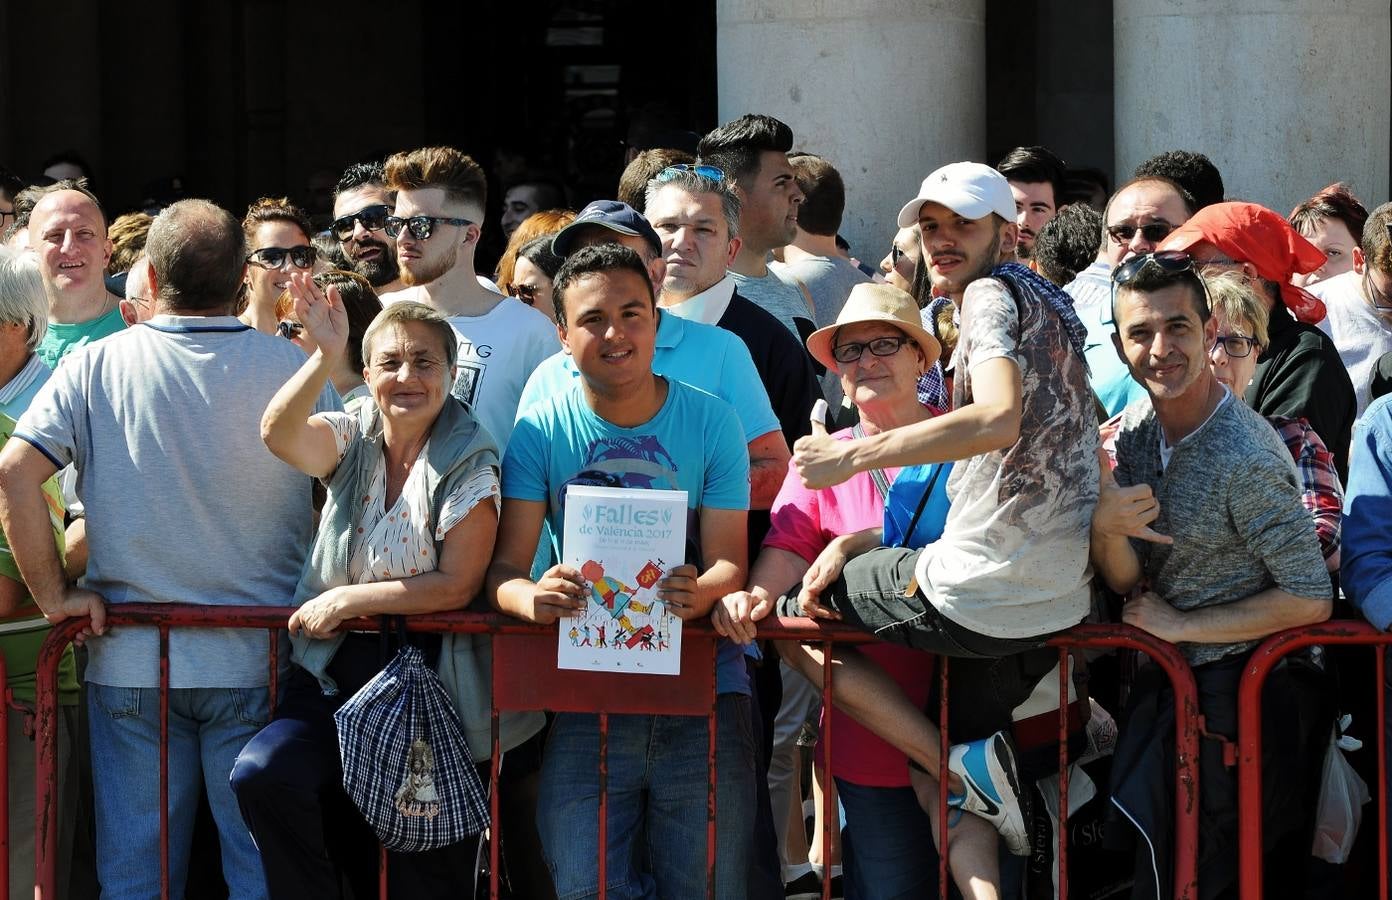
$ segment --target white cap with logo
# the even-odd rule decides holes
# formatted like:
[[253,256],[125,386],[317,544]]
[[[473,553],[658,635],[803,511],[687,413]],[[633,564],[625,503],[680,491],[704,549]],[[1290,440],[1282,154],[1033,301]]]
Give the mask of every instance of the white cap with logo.
[[897,223],[900,228],[911,227],[917,223],[921,206],[927,202],[936,202],[969,219],[980,219],[993,212],[1012,223],[1016,216],[1015,201],[1007,180],[1001,173],[986,165],[974,162],[956,162],[944,166],[931,173],[922,183],[917,197],[905,205],[899,213]]

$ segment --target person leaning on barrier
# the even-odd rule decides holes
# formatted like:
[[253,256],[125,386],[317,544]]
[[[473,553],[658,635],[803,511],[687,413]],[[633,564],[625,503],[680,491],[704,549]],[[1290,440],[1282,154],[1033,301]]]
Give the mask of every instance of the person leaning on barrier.
[[[535,581],[528,577],[545,520],[558,541],[564,534],[561,500],[572,483],[686,491],[688,562],[673,566],[656,588],[671,613],[687,621],[705,617],[720,597],[744,584],[746,572],[746,512],[749,502],[749,464],[736,412],[722,400],[652,370],[660,316],[647,266],[635,250],[608,243],[574,251],[557,275],[554,298],[563,341],[580,374],[552,396],[523,410],[503,461],[503,503],[497,548],[488,575],[487,595],[501,612],[545,625],[584,607],[591,590],[577,569],[558,563]],[[611,715],[607,735],[607,874],[610,896],[705,897],[709,727],[705,716]],[[561,713],[554,719],[543,764],[536,822],[558,897],[589,898],[598,892],[598,818],[601,800],[601,735],[595,714]],[[756,791],[748,677],[740,646],[721,640],[716,667],[717,698],[715,898],[742,900],[747,894]]]
[[[889,491],[902,472],[899,467],[860,473],[834,487],[808,490],[791,466],[772,508],[772,524],[743,591],[728,594],[711,614],[716,631],[745,644],[757,638],[757,624],[769,614],[777,597],[801,584],[820,590],[848,557],[881,544]],[[838,710],[822,710],[833,718],[832,766],[846,818],[843,851],[845,876],[856,896],[916,896],[930,891],[938,879],[936,860],[922,848],[933,839],[929,817],[910,788],[906,756]],[[917,381],[941,354],[939,341],[921,326],[919,310],[912,297],[892,285],[854,286],[835,323],[810,335],[808,348],[827,369],[838,374],[843,392],[858,409],[860,425],[833,433],[837,440],[875,434],[934,417],[917,399]],[[886,643],[866,646],[864,657],[884,669],[917,707],[928,703],[934,657],[909,648]],[[907,498],[896,491],[891,513],[904,531],[926,491],[929,495],[916,530],[930,539],[940,535],[947,511],[946,483],[951,464],[941,464],[926,485],[916,478]],[[994,871],[997,845],[989,825],[973,817],[955,831],[951,862],[964,892],[969,869],[984,862]],[[965,832],[984,830],[984,856],[963,848]]]
[[[295,317],[317,348],[271,401],[260,424],[266,446],[284,462],[326,483],[328,494],[310,556],[295,593],[297,609],[288,622],[295,664],[275,720],[245,746],[230,776],[244,817],[257,842],[271,898],[337,897],[342,870],[368,877],[358,885],[367,890],[376,866],[354,871],[353,863],[376,859],[368,825],[355,814],[325,830],[326,816],[346,802],[333,712],[388,662],[379,634],[343,631],[344,621],[361,616],[405,616],[464,608],[481,587],[496,533],[498,506],[498,461],[493,440],[451,390],[458,342],[444,315],[416,302],[396,303],[378,315],[362,338],[362,349],[372,400],[353,413],[315,413],[315,403],[345,352],[350,323],[336,286],[324,291],[306,274],[289,279]],[[491,705],[489,683],[479,678],[472,637],[419,635],[410,638],[441,671],[466,675],[451,685],[475,761],[485,782]],[[389,853],[388,874],[393,898],[450,897],[473,883],[477,836],[440,849],[416,853]],[[532,734],[504,728],[504,749],[511,749]]]
[[[1330,581],[1290,453],[1271,425],[1216,378],[1208,361],[1220,336],[1196,262],[1186,254],[1161,252],[1134,258],[1114,271],[1115,346],[1148,394],[1124,409],[1116,436],[1115,472],[1100,453],[1102,489],[1092,524],[1091,560],[1109,588],[1126,597],[1122,621],[1180,646],[1195,674],[1208,735],[1199,757],[1202,799],[1198,880],[1203,897],[1217,896],[1236,884],[1237,797],[1235,772],[1224,765],[1222,739],[1236,739],[1237,688],[1247,656],[1261,639],[1286,628],[1321,622],[1333,607]],[[1267,897],[1287,886],[1299,895],[1313,834],[1315,792],[1334,714],[1322,670],[1303,660],[1291,659],[1266,682],[1267,708],[1281,719],[1278,734],[1269,716],[1264,744],[1265,822],[1268,853]],[[1166,678],[1155,665],[1142,668],[1131,690],[1112,769],[1112,802],[1119,810],[1113,831],[1136,839],[1135,897],[1170,897],[1174,705]]]
[[[18,898],[32,893],[34,883],[35,741],[35,672],[38,650],[51,628],[26,587],[6,541],[0,535],[0,652],[5,664],[5,681],[0,687],[9,694],[8,745],[9,896]],[[0,380],[0,447],[14,431],[14,418],[22,414],[51,373],[34,351],[47,326],[48,302],[36,260],[0,247]],[[79,828],[78,773],[72,740],[77,732],[79,696],[73,654],[69,647],[59,664],[59,712],[57,716],[59,795],[58,803],[59,859],[69,860],[73,838]],[[61,554],[65,548],[62,499],[56,477],[43,482],[44,499],[49,503],[54,543]],[[70,867],[60,864],[58,893],[66,897]]]
[[[114,897],[159,896],[161,879],[160,774],[161,719],[159,638],[153,627],[106,628],[107,606],[136,602],[271,606],[287,604],[310,546],[313,484],[270,454],[258,437],[260,410],[305,360],[302,352],[282,339],[256,333],[231,315],[245,268],[245,244],[239,224],[229,213],[204,200],[185,200],[169,206],[152,225],[146,247],[156,316],[72,354],[39,391],[0,456],[0,515],[16,561],[37,603],[51,622],[91,616],[77,638],[88,644],[87,693],[95,805],[98,873],[104,893]],[[268,638],[263,630],[175,628],[168,643],[169,875],[172,895],[183,895],[198,799],[206,791],[219,831],[224,873],[233,900],[266,896],[254,845],[238,813],[227,779],[237,752],[269,718]],[[69,588],[51,534],[51,511],[41,487],[59,467],[72,462],[86,510],[89,559],[79,587]],[[328,392],[319,400],[325,410],[337,404]]]

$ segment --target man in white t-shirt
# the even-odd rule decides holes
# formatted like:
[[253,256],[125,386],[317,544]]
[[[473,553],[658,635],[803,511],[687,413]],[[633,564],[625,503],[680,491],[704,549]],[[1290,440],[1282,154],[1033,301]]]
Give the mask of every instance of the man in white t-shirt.
[[[1029,844],[1013,753],[1003,732],[1013,711],[1056,660],[1052,650],[1038,650],[1049,636],[1081,622],[1091,606],[1087,533],[1098,494],[1097,431],[1082,353],[1085,331],[1062,292],[1018,263],[995,264],[1016,241],[1015,200],[1003,175],[983,165],[963,161],[933,171],[899,215],[900,228],[917,221],[933,287],[957,303],[961,315],[953,411],[927,421],[850,441],[833,440],[821,427],[795,444],[794,463],[808,487],[823,488],[876,468],[956,461],[948,486],[953,502],[942,537],[922,550],[876,548],[847,562],[836,579],[821,578],[780,602],[782,613],[841,619],[896,643],[945,655],[1014,660],[1013,683],[1005,686],[1006,669],[953,692],[959,707],[968,689],[973,727],[952,730],[959,741],[949,756],[948,801],[994,824],[1015,854],[1027,853]],[[936,808],[939,733],[887,676],[853,651],[838,653],[836,702],[899,749],[923,770],[915,784],[921,800]],[[808,677],[820,677],[821,658],[794,643],[782,651]],[[731,594],[723,606],[734,619],[748,620],[747,598]],[[982,858],[979,876],[992,881],[995,860]]]
[[474,258],[483,222],[487,183],[483,170],[470,157],[451,147],[431,147],[395,154],[385,164],[386,187],[396,192],[395,213],[386,222],[386,233],[396,240],[397,258],[404,290],[382,295],[383,306],[406,299],[421,302],[442,312],[460,337],[458,371],[452,393],[467,403],[502,451],[510,438],[522,390],[533,369],[560,348],[556,328],[548,316],[520,301],[487,289],[475,276]]
[[1361,243],[1364,266],[1362,272],[1350,271],[1310,285],[1305,288],[1325,302],[1328,316],[1317,325],[1335,342],[1338,353],[1348,370],[1356,395],[1356,415],[1361,417],[1371,401],[1370,389],[1375,365],[1382,355],[1392,351],[1392,233],[1392,203],[1385,203],[1371,213],[1363,231]]

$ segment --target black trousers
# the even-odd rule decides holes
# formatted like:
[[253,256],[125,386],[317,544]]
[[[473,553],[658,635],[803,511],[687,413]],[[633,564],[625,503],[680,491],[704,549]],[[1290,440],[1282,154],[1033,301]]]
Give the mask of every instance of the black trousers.
[[[341,690],[337,696],[324,696],[313,676],[294,666],[274,721],[247,743],[230,776],[244,818],[260,852],[271,900],[345,897],[345,882],[355,900],[377,898],[378,845],[374,834],[343,791],[341,764],[333,712],[383,666],[378,636],[349,635],[329,668]],[[393,900],[471,897],[477,865],[478,835],[446,847],[418,853],[387,852],[388,893]],[[488,764],[478,766],[483,784],[488,785]]]

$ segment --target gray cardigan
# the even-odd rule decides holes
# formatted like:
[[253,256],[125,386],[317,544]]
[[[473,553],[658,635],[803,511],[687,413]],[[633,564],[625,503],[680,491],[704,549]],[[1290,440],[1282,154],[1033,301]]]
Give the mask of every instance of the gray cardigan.
[[[296,607],[332,588],[349,584],[348,572],[357,522],[361,520],[363,492],[384,449],[380,413],[373,403],[364,403],[358,410],[363,436],[349,446],[327,483],[327,497],[318,529],[295,594]],[[497,470],[499,464],[494,442],[461,401],[449,396],[432,428],[425,462],[427,488],[431,497],[429,528],[433,533],[442,501],[461,483],[486,466]],[[469,751],[475,762],[491,756],[491,638],[488,634],[444,634],[437,671],[463,723]],[[326,671],[343,640],[342,634],[324,640],[291,635],[292,660],[317,678],[326,695],[339,690]],[[505,751],[520,744],[541,729],[545,718],[540,712],[504,713],[500,717],[500,747]]]

